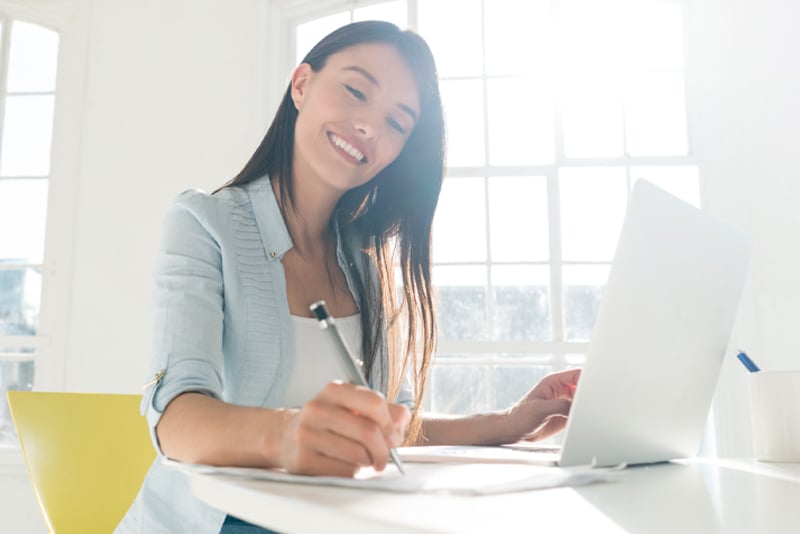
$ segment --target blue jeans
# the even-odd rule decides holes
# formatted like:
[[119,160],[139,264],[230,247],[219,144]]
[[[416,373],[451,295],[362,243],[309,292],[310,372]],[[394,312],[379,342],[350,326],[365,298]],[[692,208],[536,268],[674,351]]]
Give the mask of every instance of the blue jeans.
[[279,534],[274,531],[263,528],[241,520],[233,516],[227,515],[220,531],[220,534]]

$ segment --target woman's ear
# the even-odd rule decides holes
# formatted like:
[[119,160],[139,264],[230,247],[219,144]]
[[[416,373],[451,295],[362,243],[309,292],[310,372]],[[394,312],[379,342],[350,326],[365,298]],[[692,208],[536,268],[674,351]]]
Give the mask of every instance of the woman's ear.
[[306,63],[301,63],[294,71],[291,78],[291,94],[295,107],[298,111],[301,109],[306,93],[308,82],[313,72],[310,65]]

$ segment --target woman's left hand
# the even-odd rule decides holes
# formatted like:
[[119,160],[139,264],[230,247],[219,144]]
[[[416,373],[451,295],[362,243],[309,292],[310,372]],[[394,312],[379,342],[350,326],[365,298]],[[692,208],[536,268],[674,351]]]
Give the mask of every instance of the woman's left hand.
[[508,411],[506,423],[512,435],[518,436],[516,440],[525,440],[534,441],[546,438],[560,431],[565,427],[580,374],[580,369],[573,369],[564,371],[552,373],[546,376],[542,380]]

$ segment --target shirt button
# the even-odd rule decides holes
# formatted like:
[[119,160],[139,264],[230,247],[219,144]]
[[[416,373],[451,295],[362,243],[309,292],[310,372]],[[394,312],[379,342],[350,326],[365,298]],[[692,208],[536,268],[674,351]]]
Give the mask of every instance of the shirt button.
[[274,251],[271,251],[269,254],[271,258],[275,258],[277,255],[278,254]]

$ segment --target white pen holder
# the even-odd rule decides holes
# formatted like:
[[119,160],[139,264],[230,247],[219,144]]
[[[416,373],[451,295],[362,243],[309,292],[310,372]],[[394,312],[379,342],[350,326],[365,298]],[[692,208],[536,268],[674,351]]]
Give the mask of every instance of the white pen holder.
[[750,394],[754,455],[757,460],[771,462],[800,462],[800,371],[760,371],[750,374]]

